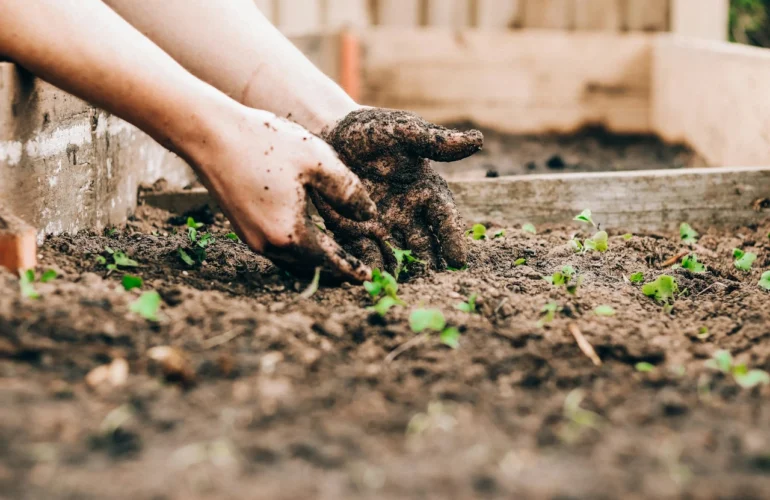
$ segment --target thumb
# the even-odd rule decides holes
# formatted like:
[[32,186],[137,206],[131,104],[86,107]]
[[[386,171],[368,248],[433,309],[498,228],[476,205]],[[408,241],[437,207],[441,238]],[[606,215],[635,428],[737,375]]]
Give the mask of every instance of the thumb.
[[473,130],[466,132],[450,129],[430,123],[421,119],[418,127],[410,126],[405,129],[402,136],[405,146],[418,156],[440,162],[450,162],[459,160],[471,156],[483,148],[483,134],[477,130]]

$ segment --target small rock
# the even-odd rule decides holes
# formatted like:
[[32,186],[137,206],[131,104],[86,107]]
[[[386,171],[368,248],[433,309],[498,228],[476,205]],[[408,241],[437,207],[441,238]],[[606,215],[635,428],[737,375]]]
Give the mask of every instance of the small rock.
[[167,346],[153,347],[147,352],[147,356],[158,364],[161,371],[168,381],[177,381],[185,385],[191,385],[195,379],[195,372],[186,356],[177,349]]
[[260,360],[260,369],[262,373],[266,374],[270,374],[274,373],[278,363],[282,362],[284,358],[282,353],[275,351],[264,354]]
[[565,168],[566,164],[561,156],[557,155],[553,155],[546,163],[547,167],[551,169],[556,169],[560,170]]
[[90,388],[95,389],[106,384],[112,387],[119,387],[125,385],[129,371],[129,366],[126,360],[121,358],[117,358],[108,365],[102,365],[91,370],[85,377],[85,382]]

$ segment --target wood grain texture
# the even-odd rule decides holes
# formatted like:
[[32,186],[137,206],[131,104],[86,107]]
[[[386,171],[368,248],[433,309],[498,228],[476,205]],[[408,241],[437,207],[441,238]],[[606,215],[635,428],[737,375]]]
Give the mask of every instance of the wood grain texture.
[[426,11],[426,22],[427,26],[457,28],[470,26],[471,22],[471,9],[472,5],[470,0],[427,0]]
[[445,123],[469,120],[508,133],[541,133],[549,130],[568,132],[587,124],[603,124],[615,131],[649,132],[649,94],[651,46],[650,36],[643,34],[623,35],[587,32],[573,33],[531,30],[508,32],[469,31],[457,33],[445,30],[399,30],[381,28],[362,33],[364,103],[377,106],[410,109],[432,120]]
[[277,25],[285,36],[295,36],[321,32],[323,19],[322,12],[322,0],[277,0],[275,17]]
[[559,29],[564,30],[571,29],[574,25],[574,0],[524,0],[523,5],[523,27],[528,28],[536,28]]
[[621,0],[574,0],[575,18],[575,28],[579,30],[618,31],[622,28],[622,19]]
[[412,27],[421,25],[421,4],[419,0],[376,0],[376,11],[377,24],[383,26]]
[[659,37],[655,44],[655,61],[653,87],[652,119],[655,128],[664,139],[689,143],[712,165],[770,165],[770,92],[770,50],[722,42],[716,42],[668,35]]
[[475,17],[475,26],[482,29],[509,29],[521,26],[522,22],[521,18],[523,2],[522,0],[476,0]]
[[671,0],[671,31],[679,35],[718,41],[726,41],[729,27],[729,0]]
[[[602,228],[631,231],[675,230],[684,220],[697,228],[719,226],[730,227],[758,222],[770,215],[770,208],[762,209],[756,200],[770,199],[770,167],[745,167],[598,173],[532,175],[468,181],[448,181],[458,207],[468,224],[477,222],[503,225],[527,223],[566,223],[587,207],[592,208],[594,220],[601,223]],[[144,194],[143,203],[180,213],[205,206],[216,209],[204,188],[194,190]]]
[[[625,12],[624,28],[633,31],[667,31],[669,28],[669,8],[670,0],[624,0],[625,4],[624,8]],[[713,0],[704,0],[708,2]]]

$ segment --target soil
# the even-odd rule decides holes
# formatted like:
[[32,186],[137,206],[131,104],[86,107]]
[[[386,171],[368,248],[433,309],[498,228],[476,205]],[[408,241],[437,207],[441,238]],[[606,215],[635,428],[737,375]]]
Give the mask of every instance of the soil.
[[[677,235],[639,234],[628,240],[613,232],[608,253],[575,254],[567,244],[572,235],[590,233],[576,225],[538,228],[537,236],[509,227],[504,238],[470,241],[470,263],[466,271],[419,274],[408,278],[398,292],[409,307],[396,307],[383,319],[365,309],[372,303],[362,286],[322,287],[307,300],[298,295],[306,287],[225,236],[230,228],[220,215],[194,214],[216,237],[204,265],[191,269],[179,259],[177,248],[186,244],[185,218],[142,207],[134,221],[113,231],[50,238],[40,250],[41,268],[60,271],[58,280],[35,284],[40,300],[22,298],[16,277],[0,271],[0,492],[9,498],[263,498],[267,499],[346,498],[762,498],[770,485],[770,386],[742,389],[731,377],[707,368],[704,361],[723,348],[751,367],[770,371],[770,294],[757,287],[761,272],[770,268],[770,219],[747,229],[720,230],[698,227],[702,237],[695,248],[708,273],[658,269],[660,264],[685,248]],[[145,290],[157,290],[163,299],[160,322],[150,322],[129,311],[141,290],[123,291],[120,272],[109,272],[94,258],[108,246],[138,260]],[[407,323],[411,309],[437,306],[462,333],[458,350],[443,346],[434,334],[417,343]],[[664,271],[676,278],[684,292],[668,312],[625,278],[641,270],[649,282]],[[569,263],[584,280],[575,296],[542,280]],[[736,246],[759,255],[753,271],[745,273],[733,268],[731,253]],[[597,368],[579,348],[569,331],[576,325],[604,363]],[[553,321],[539,327],[543,306],[554,301],[562,308]],[[160,365],[149,357],[158,346],[171,346],[175,357]],[[478,314],[461,313],[453,306],[478,293]],[[612,305],[617,315],[603,318],[593,312],[598,305]],[[565,411],[565,400],[582,397],[579,410]],[[635,370],[639,362],[655,365],[650,373]]]

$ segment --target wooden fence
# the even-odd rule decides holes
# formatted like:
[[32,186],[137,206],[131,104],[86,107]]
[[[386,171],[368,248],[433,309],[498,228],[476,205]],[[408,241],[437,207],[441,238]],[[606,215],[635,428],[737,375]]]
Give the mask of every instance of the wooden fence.
[[427,26],[460,28],[503,29],[538,28],[569,30],[636,31],[674,31],[702,38],[725,39],[727,31],[728,0],[254,0],[263,12],[287,35],[304,35],[343,27],[360,28],[370,26]]

